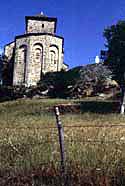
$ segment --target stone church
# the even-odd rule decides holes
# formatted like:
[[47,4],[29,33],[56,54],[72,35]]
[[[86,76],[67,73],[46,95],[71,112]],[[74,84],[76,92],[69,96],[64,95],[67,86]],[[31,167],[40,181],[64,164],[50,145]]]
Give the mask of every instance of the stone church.
[[64,48],[63,50],[64,42],[64,38],[56,35],[57,18],[52,17],[48,17],[44,15],[42,13],[35,16],[27,16],[25,17],[26,29],[25,34],[21,35],[15,37],[15,41],[10,43],[5,46],[4,53],[5,55],[8,59],[8,63],[13,60],[13,71],[12,84],[15,85],[21,85],[30,86],[35,85],[38,83],[42,76],[42,74],[44,74],[47,72],[55,72],[68,69],[68,67],[64,62]]

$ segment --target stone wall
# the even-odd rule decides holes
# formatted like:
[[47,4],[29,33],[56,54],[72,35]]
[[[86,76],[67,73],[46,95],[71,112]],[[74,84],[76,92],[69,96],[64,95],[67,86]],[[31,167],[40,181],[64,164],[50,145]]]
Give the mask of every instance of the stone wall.
[[7,60],[10,61],[13,56],[14,49],[15,45],[15,42],[13,42],[5,46],[4,51],[5,56],[9,59]]
[[[63,53],[63,39],[55,36],[49,35],[31,35],[33,36],[29,36],[21,38],[16,39],[15,61],[14,68],[14,84],[25,84],[28,86],[32,85],[36,85],[38,81],[39,81],[41,77],[41,73],[60,71],[63,67],[63,57],[62,59]],[[22,47],[25,46],[26,50],[26,65],[20,61],[20,48]],[[21,57],[24,58],[24,56]],[[25,78],[25,83],[24,81]]]
[[[27,76],[27,71],[23,69],[25,68],[25,65],[27,65],[27,61],[29,57],[28,54],[29,48],[30,46],[29,41],[30,41],[28,37],[23,37],[25,38],[17,39],[16,40],[15,56],[14,65],[13,83],[14,85],[18,85],[25,84],[24,82],[24,78],[26,82]],[[25,55],[24,57],[23,48],[25,51]],[[23,60],[24,58],[24,62]]]
[[27,33],[49,33],[54,34],[55,27],[55,23],[53,20],[53,22],[37,20],[28,20]]

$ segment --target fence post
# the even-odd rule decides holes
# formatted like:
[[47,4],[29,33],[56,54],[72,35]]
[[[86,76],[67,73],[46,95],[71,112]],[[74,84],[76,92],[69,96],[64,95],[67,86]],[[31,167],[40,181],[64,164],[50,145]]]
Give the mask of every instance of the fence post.
[[64,176],[65,170],[65,159],[64,144],[64,136],[63,129],[60,117],[59,107],[57,106],[54,107],[56,117],[56,121],[58,129],[59,139],[60,149],[61,161],[61,165],[62,173]]

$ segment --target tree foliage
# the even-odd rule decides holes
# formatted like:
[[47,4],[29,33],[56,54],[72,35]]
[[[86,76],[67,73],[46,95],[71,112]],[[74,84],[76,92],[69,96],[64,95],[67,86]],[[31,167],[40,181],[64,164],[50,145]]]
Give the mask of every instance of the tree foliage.
[[0,69],[1,67],[0,71],[2,80],[4,85],[12,85],[13,75],[13,70],[14,60],[12,56],[11,60],[8,60],[7,55],[6,57],[3,53],[1,56],[0,54]]
[[113,72],[113,78],[118,82],[120,86],[125,86],[125,21],[119,21],[118,23],[109,27],[104,30],[104,36],[106,40],[106,46],[108,49],[108,55],[106,60],[106,64],[108,64],[108,65]]

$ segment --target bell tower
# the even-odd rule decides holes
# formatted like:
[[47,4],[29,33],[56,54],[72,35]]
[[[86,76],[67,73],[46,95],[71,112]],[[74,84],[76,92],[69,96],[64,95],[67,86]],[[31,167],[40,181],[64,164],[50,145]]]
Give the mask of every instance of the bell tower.
[[34,16],[27,16],[25,17],[26,23],[26,33],[44,33],[55,34],[56,32],[56,30],[57,18],[52,17],[48,17],[43,14],[43,12],[40,12],[42,13]]

